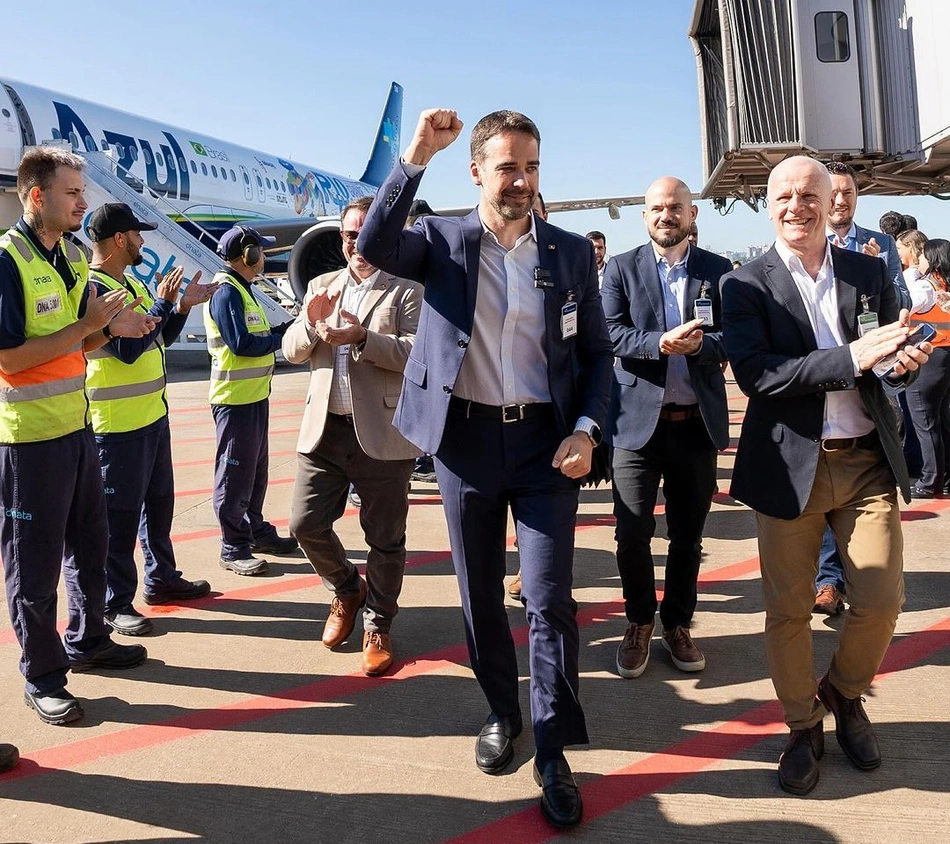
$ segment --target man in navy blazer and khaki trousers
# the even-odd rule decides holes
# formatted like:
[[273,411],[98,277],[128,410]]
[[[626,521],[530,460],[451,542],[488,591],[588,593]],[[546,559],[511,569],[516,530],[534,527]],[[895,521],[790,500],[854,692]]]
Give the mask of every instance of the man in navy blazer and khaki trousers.
[[619,675],[628,679],[641,676],[647,666],[658,604],[651,544],[656,525],[654,513],[661,477],[664,489],[669,546],[666,560],[664,596],[659,608],[664,644],[677,668],[693,672],[705,669],[705,656],[692,640],[690,628],[697,601],[697,581],[701,560],[703,529],[716,488],[717,450],[728,446],[728,415],[722,363],[726,358],[721,338],[719,280],[732,266],[727,259],[691,245],[687,238],[697,212],[687,185],[675,177],[657,179],[646,191],[644,218],[651,242],[615,257],[607,264],[602,291],[603,305],[615,353],[614,386],[606,433],[613,447],[613,488],[618,568],[622,582],[628,626],[615,658]]
[[[819,162],[797,155],[775,166],[768,180],[769,214],[778,235],[772,251],[730,274],[722,282],[724,343],[739,387],[750,397],[734,465],[731,494],[756,510],[763,594],[766,611],[765,643],[771,677],[791,732],[777,769],[781,787],[792,794],[806,794],[817,785],[824,744],[822,720],[827,710],[835,714],[837,742],[856,768],[869,771],[881,765],[881,752],[861,700],[882,662],[903,603],[902,539],[896,486],[909,502],[909,481],[896,426],[882,383],[870,370],[883,356],[897,351],[898,363],[890,383],[897,388],[911,379],[932,348],[926,343],[918,351],[906,346],[908,311],[898,309],[895,287],[880,259],[832,247],[824,233],[832,196],[831,178]],[[831,666],[819,683],[815,679],[810,625],[818,551],[826,525],[833,529],[842,558],[850,605]]]
[[497,111],[481,119],[472,132],[470,176],[481,191],[478,208],[462,219],[427,216],[405,231],[403,227],[426,164],[457,138],[462,126],[454,110],[434,109],[423,112],[408,149],[378,193],[358,239],[359,252],[376,266],[426,285],[416,342],[405,367],[405,381],[393,423],[411,443],[434,455],[460,591],[471,665],[492,709],[476,743],[476,765],[486,773],[500,773],[513,757],[512,742],[521,730],[516,654],[504,605],[505,537],[509,505],[516,523],[522,572],[522,597],[529,621],[530,697],[536,749],[534,777],[542,789],[541,811],[552,824],[566,827],[580,822],[581,799],[562,748],[589,741],[578,695],[579,636],[571,590],[575,523],[580,479],[589,471],[592,450],[599,441],[609,394],[612,351],[601,306],[591,243],[546,223],[530,211],[538,189],[539,133],[533,122],[517,112]]

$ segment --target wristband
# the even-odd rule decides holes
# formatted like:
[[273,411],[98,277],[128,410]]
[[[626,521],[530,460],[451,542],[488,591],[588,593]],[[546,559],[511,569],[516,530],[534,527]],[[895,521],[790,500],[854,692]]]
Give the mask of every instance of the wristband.
[[107,341],[110,341],[115,338],[111,331],[108,322],[102,329],[102,333],[103,333]]

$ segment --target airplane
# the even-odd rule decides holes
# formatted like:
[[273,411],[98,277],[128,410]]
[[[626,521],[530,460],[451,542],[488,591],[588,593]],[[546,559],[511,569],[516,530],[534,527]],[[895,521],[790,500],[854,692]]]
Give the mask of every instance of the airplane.
[[[113,163],[116,175],[132,190],[156,203],[157,208],[213,250],[217,237],[236,222],[245,222],[278,240],[269,251],[265,273],[286,275],[296,300],[302,301],[309,279],[323,272],[344,266],[339,233],[339,214],[348,201],[363,195],[374,195],[400,156],[403,87],[392,81],[365,170],[357,180],[311,166],[75,97],[9,79],[0,79],[0,229],[9,227],[22,212],[15,191],[17,165],[26,147],[49,142],[58,143],[90,158],[106,153]],[[606,208],[615,220],[622,205],[643,204],[640,196],[546,202],[549,212]],[[131,270],[145,284],[153,284],[156,271],[168,265],[169,256],[156,253],[146,240],[146,263]],[[471,208],[436,209],[436,214],[466,214]]]

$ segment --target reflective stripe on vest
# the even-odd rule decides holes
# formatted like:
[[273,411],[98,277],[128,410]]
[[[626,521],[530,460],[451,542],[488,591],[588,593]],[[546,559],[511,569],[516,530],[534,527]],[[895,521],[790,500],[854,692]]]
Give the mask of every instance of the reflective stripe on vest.
[[[80,430],[86,425],[88,409],[84,386],[86,360],[80,342],[54,359],[14,374],[0,373],[0,443],[25,443],[51,440]],[[83,253],[69,240],[61,240],[59,245],[77,281],[68,291],[59,273],[19,230],[11,229],[0,240],[0,247],[10,255],[17,268],[24,295],[24,334],[27,340],[53,334],[77,322],[80,305],[87,286],[88,267]]]
[[[161,334],[131,365],[112,355],[108,344],[87,355],[87,386],[92,424],[96,434],[120,433],[142,429],[167,415],[167,405],[165,399],[165,364]],[[143,298],[136,310],[146,314],[154,302],[147,288],[132,276],[125,275],[125,285],[100,270],[92,269],[89,278],[110,290],[126,290],[128,302],[135,297]]]
[[[212,362],[209,393],[209,400],[212,405],[239,405],[250,404],[265,399],[269,396],[272,375],[274,370],[275,356],[273,352],[260,356],[249,357],[236,354],[227,346],[211,316],[209,302],[204,308],[204,322],[206,330],[208,347]],[[270,334],[271,330],[266,314],[245,286],[228,273],[217,273],[214,280],[220,284],[229,284],[239,292],[244,309],[246,330],[252,334]]]
[[[930,309],[925,312],[911,314],[910,321],[911,326],[929,322],[937,331],[937,334],[931,342],[934,347],[950,347],[950,314],[935,303]],[[938,292],[946,292],[946,285],[936,284],[933,278],[928,276],[925,280],[929,282]]]

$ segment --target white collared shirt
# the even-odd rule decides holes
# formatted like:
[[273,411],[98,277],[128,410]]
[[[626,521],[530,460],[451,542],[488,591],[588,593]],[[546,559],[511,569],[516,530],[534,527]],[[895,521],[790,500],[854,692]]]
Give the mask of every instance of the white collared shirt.
[[[812,279],[805,269],[800,259],[781,241],[776,240],[775,248],[790,273],[802,300],[819,349],[828,349],[847,345],[840,323],[837,293],[831,256],[830,243],[826,243],[824,260],[816,279]],[[822,433],[822,439],[856,437],[870,432],[875,426],[865,407],[859,392],[855,390],[826,392]],[[852,360],[856,375],[859,371],[852,352]]]
[[480,246],[478,284],[472,335],[453,392],[457,397],[495,406],[551,401],[545,345],[544,291],[534,286],[534,270],[540,265],[534,214],[529,231],[520,237],[510,250],[506,250],[482,221],[483,232]]
[[[351,346],[347,343],[334,348],[333,373],[328,404],[328,412],[336,414],[345,415],[352,414],[352,401],[348,370],[349,366]],[[347,279],[341,294],[340,309],[357,316],[363,301],[378,279],[380,273],[379,269],[366,279],[357,279],[347,270]],[[340,327],[347,325],[341,319]]]

